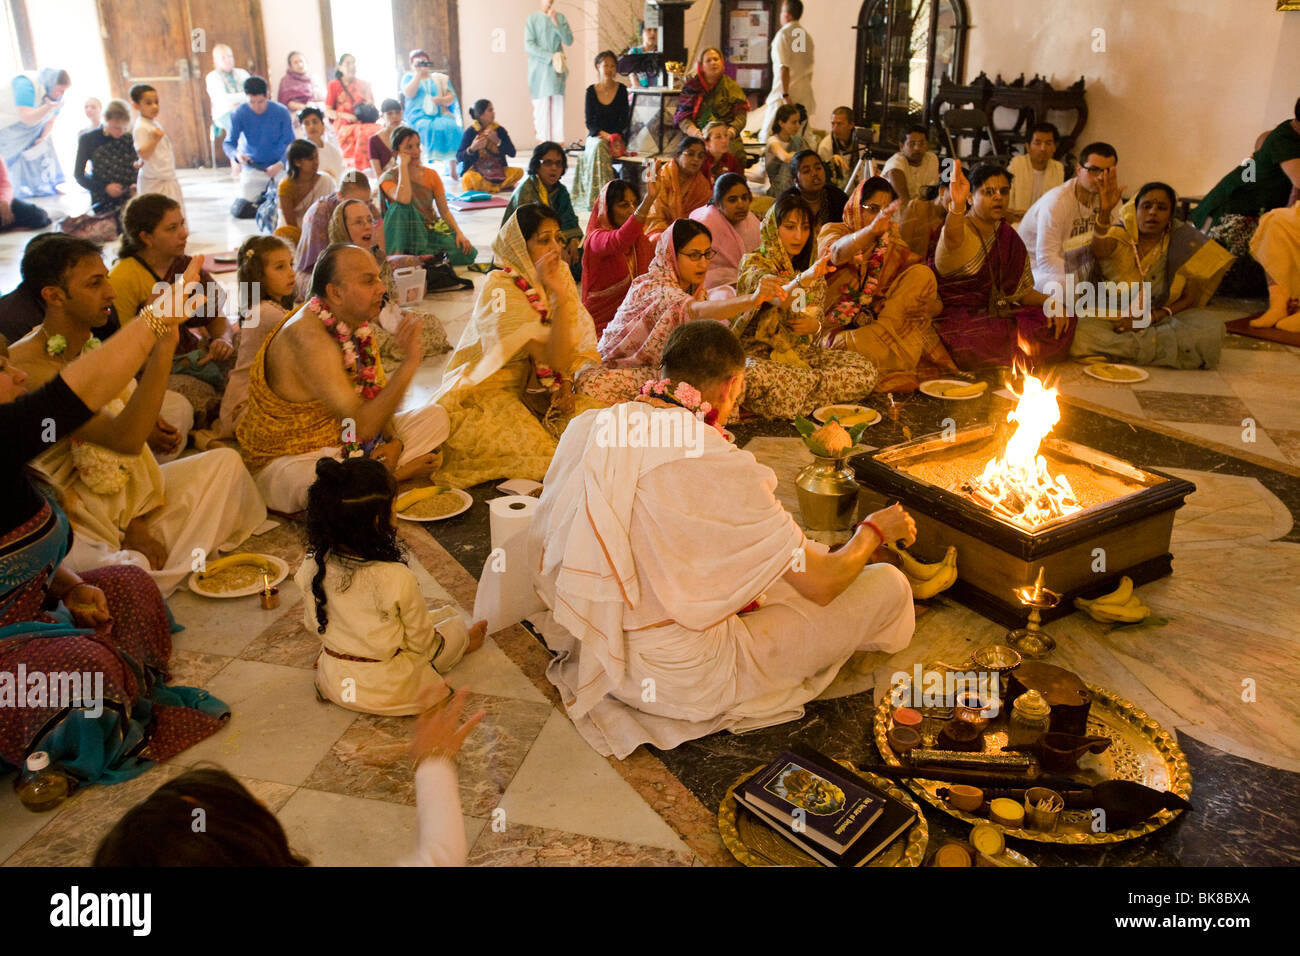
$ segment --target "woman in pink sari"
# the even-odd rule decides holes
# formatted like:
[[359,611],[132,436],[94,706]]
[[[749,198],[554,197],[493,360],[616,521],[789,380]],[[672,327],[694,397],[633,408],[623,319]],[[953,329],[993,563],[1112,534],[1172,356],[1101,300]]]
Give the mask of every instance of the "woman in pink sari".
[[691,212],[690,218],[707,226],[713,238],[714,259],[710,262],[704,282],[706,293],[710,299],[728,298],[734,295],[741,259],[759,248],[761,224],[750,210],[752,194],[743,175],[727,171],[718,177],[709,203]]
[[590,216],[583,248],[581,295],[583,304],[592,316],[597,336],[601,334],[622,303],[633,280],[647,271],[654,254],[654,247],[644,234],[644,223],[658,195],[657,183],[648,183],[645,196],[637,205],[634,187],[624,181],[616,179],[606,184],[600,193]]
[[732,320],[784,295],[780,280],[773,276],[765,276],[752,293],[723,300],[705,300],[703,281],[713,254],[711,233],[705,225],[689,219],[678,219],[662,233],[647,272],[635,279],[614,317],[606,327],[597,347],[606,368],[639,368],[658,371],[665,340],[674,327],[695,319]]
[[332,120],[340,149],[351,168],[363,171],[369,170],[369,138],[380,129],[378,114],[370,84],[356,76],[356,58],[346,53],[339,58],[338,68],[328,86],[325,102],[328,116]]
[[[943,309],[933,324],[959,368],[971,370],[1018,365],[1031,369],[1067,358],[1077,319],[1063,315],[1048,317],[1043,307],[1048,297],[1034,289],[1027,248],[1014,228],[1004,221],[1012,176],[999,166],[984,163],[974,169],[968,182],[958,162],[954,162],[949,210],[935,254],[934,265]],[[974,200],[970,213],[963,215],[968,196]]]

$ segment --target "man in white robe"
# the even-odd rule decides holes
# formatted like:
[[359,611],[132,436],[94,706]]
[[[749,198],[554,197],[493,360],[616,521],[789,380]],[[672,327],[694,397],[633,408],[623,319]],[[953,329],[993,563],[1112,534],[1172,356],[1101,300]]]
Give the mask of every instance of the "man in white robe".
[[765,142],[772,134],[777,110],[783,105],[803,105],[809,117],[814,115],[816,106],[812,83],[814,60],[814,46],[812,38],[799,21],[803,11],[803,0],[785,0],[781,8],[781,27],[774,36],[770,46],[773,77],[759,142]]
[[[909,643],[915,622],[907,578],[889,564],[864,566],[884,536],[913,541],[915,524],[899,506],[873,514],[835,554],[808,540],[775,497],[776,475],[684,406],[649,398],[579,415],[560,440],[529,535],[528,552],[538,596],[548,609],[530,618],[557,656],[547,670],[578,730],[599,753],[624,758],[643,742],[666,748],[724,729],[738,732],[797,719],[856,651],[898,651]],[[702,396],[725,422],[744,386],[744,353],[725,325],[705,320],[685,324],[672,332],[664,348],[662,374],[687,404]]]

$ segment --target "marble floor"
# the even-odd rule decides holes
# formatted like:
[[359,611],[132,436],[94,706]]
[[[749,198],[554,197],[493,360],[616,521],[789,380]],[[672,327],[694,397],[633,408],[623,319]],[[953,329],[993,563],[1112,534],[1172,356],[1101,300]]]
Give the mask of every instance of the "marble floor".
[[[1223,361],[1216,372],[1153,372],[1138,386],[1102,384],[1071,363],[1058,370],[1064,410],[1057,434],[1193,481],[1197,489],[1177,515],[1173,538],[1174,574],[1139,589],[1159,621],[1111,630],[1078,613],[1050,625],[1060,645],[1051,659],[1128,698],[1176,734],[1192,768],[1196,810],[1148,838],[1103,850],[1056,851],[1036,844],[1016,847],[1041,865],[1254,864],[1300,862],[1300,827],[1290,813],[1300,801],[1300,710],[1291,691],[1300,681],[1300,629],[1295,616],[1300,571],[1300,419],[1292,399],[1300,382],[1300,350],[1230,335]],[[715,825],[718,802],[728,783],[796,738],[854,760],[873,760],[868,728],[875,693],[916,662],[956,660],[1005,629],[942,596],[922,607],[913,643],[896,655],[860,654],[800,721],[744,735],[715,735],[664,753],[641,748],[622,762],[599,757],[577,735],[543,674],[549,655],[524,626],[508,627],[449,674],[450,684],[472,689],[471,707],[489,713],[460,756],[460,792],[471,863],[479,865],[732,865]],[[402,755],[413,721],[356,714],[315,700],[311,685],[317,642],[302,626],[302,597],[291,579],[283,583],[280,609],[264,612],[254,598],[212,603],[180,590],[168,603],[185,629],[174,636],[173,683],[201,685],[231,705],[234,717],[216,736],[125,784],[84,789],[48,815],[29,814],[0,777],[0,858],[7,866],[84,864],[120,813],[190,765],[215,761],[244,781],[283,821],[294,849],[320,865],[383,865],[405,854],[414,839],[415,817],[411,772]],[[402,530],[429,604],[454,603],[468,613],[488,548],[487,500],[497,492],[485,485],[473,490],[476,505],[457,519]],[[233,190],[222,172],[183,171],[193,251],[232,249],[252,228],[225,215]],[[963,425],[1002,415],[1007,400],[991,393],[975,401],[944,403],[918,395],[903,402],[899,421],[884,420],[863,439],[880,447],[935,430],[946,416]],[[778,474],[780,499],[798,517],[793,478],[808,456],[788,423],[741,423],[737,441]],[[298,563],[302,553],[298,527],[286,521],[246,545]],[[464,324],[471,292],[426,298],[455,342]],[[462,226],[487,256],[500,210],[461,214]],[[0,234],[0,290],[13,286],[24,235]],[[406,404],[424,403],[440,381],[446,355],[425,361]],[[928,810],[932,834],[961,835],[959,824]],[[1225,321],[1258,309],[1257,303],[1220,303]],[[66,211],[81,212],[74,195],[60,201]]]

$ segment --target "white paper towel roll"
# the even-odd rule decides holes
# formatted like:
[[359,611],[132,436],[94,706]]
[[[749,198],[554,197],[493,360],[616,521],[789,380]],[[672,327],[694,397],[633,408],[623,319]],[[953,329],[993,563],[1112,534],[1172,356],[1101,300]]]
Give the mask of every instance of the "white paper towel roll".
[[487,632],[491,634],[517,623],[530,614],[543,610],[544,606],[534,590],[527,552],[527,533],[538,505],[538,498],[513,495],[490,500],[489,505],[491,552],[481,574],[475,600],[474,620],[487,620]]

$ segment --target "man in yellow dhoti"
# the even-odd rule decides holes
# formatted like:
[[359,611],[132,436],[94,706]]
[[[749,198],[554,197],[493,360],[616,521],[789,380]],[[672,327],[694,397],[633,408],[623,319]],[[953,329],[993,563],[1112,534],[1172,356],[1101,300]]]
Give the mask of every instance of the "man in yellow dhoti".
[[374,257],[358,246],[338,244],[328,247],[318,261],[312,276],[312,298],[268,334],[250,370],[248,407],[236,433],[245,460],[269,509],[289,513],[304,510],[317,459],[365,454],[383,461],[400,481],[428,475],[441,464],[438,449],[450,431],[446,412],[436,405],[400,412],[396,411],[422,359],[419,319],[408,315],[399,327],[397,341],[406,358],[390,381],[385,374],[369,322],[378,316],[386,290]]
[[884,540],[913,541],[916,525],[899,506],[873,513],[834,554],[808,540],[776,498],[776,475],[717,431],[744,388],[745,354],[725,324],[704,320],[685,323],[669,335],[663,352],[661,375],[637,401],[577,415],[560,440],[527,541],[537,594],[548,610],[530,617],[557,656],[547,670],[578,730],[600,753],[624,758],[643,742],[666,748],[721,730],[743,731],[797,718],[856,651],[897,651],[909,643],[915,622],[907,578],[889,564],[864,565]]
[[[266,518],[266,510],[248,472],[233,450],[217,449],[159,465],[146,443],[158,420],[179,335],[174,328],[157,343],[140,379],[72,435],[50,435],[51,447],[30,464],[59,490],[75,534],[67,560],[69,567],[81,571],[112,564],[134,564],[149,571],[160,591],[168,596],[193,569],[195,548],[211,554],[240,545]],[[98,248],[86,241],[63,236],[44,247],[37,285],[45,305],[44,321],[11,349],[11,363],[27,372],[32,389],[55,378],[69,361],[99,344],[92,334],[115,295]]]

